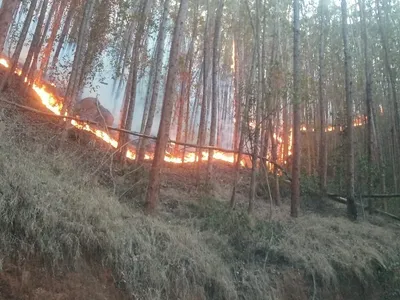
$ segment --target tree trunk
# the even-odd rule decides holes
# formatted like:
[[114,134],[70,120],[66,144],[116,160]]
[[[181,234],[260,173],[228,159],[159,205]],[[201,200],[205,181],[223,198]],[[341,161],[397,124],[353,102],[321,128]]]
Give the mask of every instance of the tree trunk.
[[[35,30],[31,44],[24,64],[22,69],[21,78],[25,78],[30,68],[34,53],[38,52],[41,38],[41,32],[45,17],[47,9],[48,4],[48,0],[44,0],[41,9],[37,24]],[[32,79],[34,78],[28,78],[28,81]]]
[[[214,148],[216,140],[217,120],[218,101],[217,78],[218,74],[219,54],[219,45],[221,26],[222,15],[224,3],[224,0],[219,0],[216,15],[215,21],[214,36],[213,51],[212,64],[212,99],[211,120],[210,137],[210,141],[209,145]],[[214,150],[209,150],[207,169],[207,184],[210,184],[213,168],[213,160]]]
[[30,25],[32,21],[33,15],[38,1],[36,0],[32,0],[26,17],[24,22],[20,36],[14,52],[11,61],[11,65],[0,84],[0,92],[4,90],[10,78],[14,73],[18,65],[18,63],[23,46],[27,36]]
[[53,68],[57,65],[58,59],[66,38],[70,29],[70,27],[76,8],[76,1],[72,0],[70,5],[68,11],[66,19],[64,23],[63,27],[53,58],[52,63]]
[[[141,3],[140,19],[137,26],[135,36],[134,44],[132,50],[132,60],[130,68],[129,82],[128,83],[125,92],[125,96],[123,110],[121,116],[121,123],[120,128],[128,130],[131,130],[133,120],[133,116],[136,102],[136,96],[138,75],[139,65],[139,58],[142,48],[142,41],[145,29],[145,26],[152,3],[152,0],[143,0]],[[127,149],[128,134],[120,133],[118,144],[120,148],[120,159],[125,161]]]
[[0,9],[0,54],[3,52],[5,43],[7,38],[8,32],[12,24],[13,18],[15,13],[18,9],[19,6],[21,2],[21,0],[3,0],[2,5]]
[[61,22],[63,14],[65,10],[66,5],[66,1],[64,0],[59,4],[59,5],[54,21],[51,33],[46,46],[43,52],[38,78],[43,81],[43,77],[47,72],[48,65],[53,47]]
[[291,194],[291,217],[298,217],[298,214],[300,202],[300,160],[301,156],[300,125],[300,117],[301,119],[300,111],[301,107],[300,98],[300,48],[300,31],[299,8],[299,0],[294,0],[293,3],[294,36],[293,43],[293,87],[294,91],[293,96],[293,139],[292,150],[293,154],[292,171]]
[[[166,23],[168,15],[169,6],[170,0],[165,0],[164,3],[163,14],[160,22],[160,26],[158,35],[157,40],[157,49],[156,58],[155,73],[154,84],[151,97],[148,116],[146,122],[144,133],[146,135],[150,135],[153,124],[159,93],[162,76],[163,55],[164,51],[164,43],[165,39]],[[143,139],[139,146],[139,149],[137,159],[138,163],[142,163],[144,159],[145,155],[145,149],[147,144],[147,140]]]
[[[365,87],[366,97],[365,99],[367,112],[367,162],[368,166],[367,175],[367,192],[369,196],[372,192],[372,167],[373,162],[372,158],[373,146],[373,120],[372,109],[373,105],[372,94],[372,74],[371,70],[369,50],[366,22],[365,0],[359,0],[360,16],[361,26],[362,32],[361,32],[363,44],[364,64],[365,77],[366,83]],[[372,214],[374,210],[373,203],[373,199],[368,199],[368,203],[369,211]]]
[[90,28],[90,23],[94,10],[95,0],[86,0],[85,6],[82,20],[80,26],[78,39],[74,57],[74,59],[67,89],[63,108],[63,112],[66,112],[71,106],[75,104],[77,96],[79,92],[81,73],[82,75],[84,64],[83,64],[87,46],[88,39]]
[[[207,112],[207,95],[209,66],[208,61],[208,34],[210,19],[210,13],[209,0],[207,0],[207,15],[204,32],[204,45],[203,52],[204,50],[203,63],[203,91],[201,107],[199,128],[198,133],[198,139],[197,143],[199,146],[203,146],[205,141],[207,124],[207,118],[206,120]],[[202,161],[202,149],[199,148],[197,152],[198,164],[198,172]],[[198,173],[198,181],[200,178],[200,173]]]
[[354,131],[353,122],[353,112],[352,89],[352,83],[350,71],[351,65],[351,59],[349,51],[348,40],[347,8],[347,4],[346,0],[342,0],[341,3],[342,25],[343,44],[344,56],[345,81],[346,103],[346,116],[347,120],[346,129],[347,133],[346,138],[347,162],[346,166],[347,168],[346,172],[347,174],[346,179],[347,209],[348,214],[351,219],[357,219],[357,209],[355,203],[355,196],[354,157],[353,132]]
[[146,211],[149,213],[153,212],[157,205],[161,178],[161,169],[164,161],[166,146],[168,141],[171,122],[172,111],[174,102],[174,92],[179,66],[179,53],[180,45],[184,32],[184,25],[188,8],[188,0],[181,0],[179,10],[175,24],[171,47],[169,62],[169,68],[168,72],[165,92],[160,123],[155,152],[150,175],[146,198]]
[[319,6],[320,12],[320,25],[319,48],[319,53],[318,57],[319,63],[318,94],[319,104],[319,122],[320,120],[319,129],[320,138],[319,145],[319,152],[318,156],[319,160],[318,165],[319,187],[320,191],[322,194],[326,193],[327,160],[326,136],[325,127],[326,129],[325,114],[325,85],[325,55],[327,32],[328,28],[327,23],[327,4],[324,0],[320,0]]
[[33,58],[28,72],[27,73],[27,77],[31,79],[32,82],[36,79],[35,74],[35,73],[37,69],[37,63],[39,58],[40,50],[41,50],[45,40],[55,10],[57,6],[55,2],[52,5],[47,18],[46,23],[44,27],[43,32],[41,32],[41,37],[39,43],[36,48],[33,54]]

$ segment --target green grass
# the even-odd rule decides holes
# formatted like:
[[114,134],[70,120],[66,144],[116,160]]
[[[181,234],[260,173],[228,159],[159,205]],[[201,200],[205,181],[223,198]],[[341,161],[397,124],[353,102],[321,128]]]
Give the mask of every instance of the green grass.
[[[21,125],[17,119],[5,126],[0,137],[0,258],[32,255],[41,257],[44,263],[54,268],[65,266],[79,270],[81,260],[94,260],[112,269],[117,284],[140,299],[246,299],[283,299],[288,282],[283,283],[283,274],[296,270],[304,275],[307,290],[312,294],[314,277],[318,288],[340,289],[342,282],[355,277],[361,284],[373,285],[379,273],[386,283],[398,276],[391,270],[392,263],[399,260],[400,243],[397,231],[384,226],[378,226],[365,222],[353,223],[343,218],[328,218],[308,213],[297,220],[273,221],[257,219],[240,210],[230,211],[226,202],[208,198],[199,200],[188,199],[178,203],[178,209],[171,213],[160,212],[158,217],[143,216],[140,206],[131,204],[127,198],[120,201],[119,192],[90,178],[95,177],[86,159],[68,151],[50,151],[45,139],[40,139],[40,132],[25,127],[23,137],[16,133]],[[141,195],[129,194],[133,198],[140,199]]]

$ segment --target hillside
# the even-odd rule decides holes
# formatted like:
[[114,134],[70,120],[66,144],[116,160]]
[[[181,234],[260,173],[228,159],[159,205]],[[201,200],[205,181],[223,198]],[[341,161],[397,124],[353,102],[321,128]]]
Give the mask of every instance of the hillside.
[[[304,214],[296,220],[288,219],[288,203],[270,211],[269,204],[259,199],[253,216],[247,216],[244,208],[246,195],[241,195],[236,210],[228,210],[228,200],[231,181],[227,167],[220,166],[221,177],[215,184],[215,197],[206,196],[200,187],[195,188],[194,171],[187,166],[170,166],[165,170],[160,207],[155,216],[144,216],[142,206],[147,177],[147,167],[137,168],[133,165],[122,168],[112,163],[109,149],[91,137],[83,135],[77,140],[70,139],[61,145],[61,128],[58,120],[24,111],[0,102],[0,299],[260,299],[399,299],[400,225],[377,217],[357,222],[350,222],[344,215],[344,209],[321,199],[305,199]],[[35,105],[36,99],[24,99],[9,90],[0,98],[26,105]]]

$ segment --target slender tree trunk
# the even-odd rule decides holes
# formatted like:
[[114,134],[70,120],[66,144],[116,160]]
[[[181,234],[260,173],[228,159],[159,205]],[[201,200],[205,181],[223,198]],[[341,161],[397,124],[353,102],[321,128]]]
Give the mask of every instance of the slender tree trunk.
[[341,3],[343,44],[344,54],[345,81],[346,99],[346,115],[347,119],[346,130],[346,143],[347,173],[346,191],[347,195],[347,209],[349,217],[353,219],[357,219],[357,209],[355,203],[355,190],[354,161],[354,156],[353,133],[354,129],[353,124],[353,111],[352,88],[352,83],[350,71],[351,65],[351,60],[348,43],[347,4],[346,0],[342,0]]
[[11,61],[11,65],[0,84],[0,92],[4,90],[10,78],[14,73],[18,65],[19,58],[22,51],[23,45],[26,39],[30,25],[32,21],[34,12],[38,1],[36,0],[32,0],[30,4],[28,12],[24,22],[20,36],[14,52]]
[[36,79],[35,74],[35,73],[37,69],[37,64],[39,57],[40,52],[44,43],[50,24],[56,8],[56,3],[53,3],[53,4],[50,9],[46,23],[44,27],[43,32],[41,32],[41,37],[39,43],[35,49],[33,56],[32,62],[29,69],[27,77],[31,79],[31,82],[35,80]]
[[[201,107],[199,128],[198,133],[198,139],[197,143],[199,146],[203,146],[205,141],[207,124],[207,103],[208,81],[208,75],[209,71],[208,56],[209,49],[208,44],[208,34],[210,19],[210,13],[209,0],[207,0],[207,15],[204,33],[204,45],[203,52],[204,50],[203,63],[203,91]],[[202,160],[202,149],[199,148],[197,152],[198,162],[198,181],[200,178],[200,167]]]
[[18,8],[21,3],[21,0],[3,0],[2,5],[0,11],[0,54],[3,52],[8,32],[12,24],[14,15]]
[[240,107],[241,105],[239,95],[238,72],[238,42],[235,34],[234,33],[233,48],[233,53],[234,59],[233,57],[234,72],[233,76],[234,94],[234,121],[235,119],[234,126],[234,136],[233,141],[234,141],[233,145],[235,150],[237,151],[239,147],[240,139],[240,126],[241,122]]
[[85,6],[82,20],[80,26],[78,39],[74,57],[74,59],[67,89],[64,103],[63,112],[66,112],[71,106],[75,104],[77,96],[79,92],[80,82],[81,75],[83,71],[85,54],[87,49],[87,44],[89,35],[91,18],[93,14],[95,4],[96,0],[86,0]]
[[320,0],[319,8],[320,10],[320,27],[319,50],[319,81],[318,86],[319,108],[319,116],[320,124],[319,129],[320,133],[319,154],[319,164],[318,168],[319,184],[320,191],[322,194],[326,193],[327,177],[327,157],[326,136],[325,127],[326,129],[325,114],[326,112],[324,95],[325,91],[325,52],[326,48],[327,28],[327,4],[325,0]]
[[[41,9],[37,24],[35,30],[31,44],[24,64],[22,69],[21,78],[25,78],[30,68],[33,57],[35,52],[36,52],[40,49],[36,49],[39,47],[41,38],[41,32],[45,17],[47,9],[48,4],[48,0],[44,0]],[[28,82],[31,79],[33,78],[28,78]]]
[[59,40],[53,58],[52,62],[52,66],[55,67],[56,66],[59,59],[59,56],[69,31],[72,20],[75,13],[76,6],[76,2],[77,1],[73,0],[70,5],[68,11]]
[[171,122],[172,111],[174,102],[174,92],[179,65],[179,50],[184,31],[184,25],[188,8],[188,0],[181,0],[179,10],[175,24],[171,47],[169,62],[169,67],[165,92],[160,123],[156,146],[153,163],[152,164],[146,198],[146,211],[149,213],[153,212],[157,205],[161,178],[161,170],[164,160],[166,146],[168,141]]
[[[372,167],[373,162],[372,158],[373,146],[373,120],[372,109],[373,105],[372,94],[372,75],[370,61],[370,57],[368,49],[368,37],[367,32],[366,21],[365,0],[359,0],[360,15],[361,27],[362,32],[361,32],[363,44],[364,63],[364,67],[366,84],[365,89],[366,95],[365,102],[366,100],[367,118],[367,162],[368,166],[367,175],[367,191],[369,195],[372,193]],[[369,212],[372,214],[374,210],[373,204],[373,200],[369,197],[368,202]]]
[[[143,0],[141,10],[141,18],[139,21],[138,26],[136,30],[134,43],[132,51],[132,60],[130,70],[130,77],[131,83],[128,83],[125,93],[124,108],[122,112],[121,121],[121,128],[124,129],[131,130],[133,120],[133,116],[136,102],[136,96],[138,76],[139,64],[139,59],[142,48],[142,43],[143,35],[145,30],[145,26],[152,3],[152,0]],[[120,158],[124,160],[126,156],[127,149],[126,144],[128,141],[128,135],[121,133],[119,139],[118,143],[120,148]]]
[[300,98],[300,80],[300,31],[299,8],[299,0],[294,0],[293,3],[294,36],[293,45],[293,87],[294,91],[293,96],[293,139],[292,150],[293,154],[292,171],[291,194],[291,217],[298,217],[298,214],[300,202],[300,160],[301,156],[300,125],[300,117],[301,119],[300,111],[301,107]]
[[389,78],[391,91],[392,91],[392,98],[394,114],[394,120],[395,128],[396,132],[395,132],[397,147],[400,146],[400,120],[399,109],[397,100],[396,79],[395,73],[392,67],[392,63],[390,59],[390,54],[387,35],[385,30],[387,27],[383,20],[381,8],[381,1],[376,0],[377,13],[378,19],[378,23],[380,35],[384,56],[385,68]]
[[[216,140],[217,122],[218,98],[217,82],[219,59],[219,45],[221,26],[222,15],[224,3],[224,0],[219,0],[216,14],[214,32],[213,54],[212,61],[212,99],[211,120],[210,137],[210,141],[209,145],[214,148]],[[207,183],[210,185],[213,168],[213,160],[214,150],[209,150],[207,169]]]
[[62,17],[64,13],[66,5],[66,1],[64,0],[59,5],[54,21],[52,30],[46,46],[43,52],[43,54],[39,71],[39,75],[38,76],[40,80],[42,80],[44,75],[47,73],[48,64],[50,60],[51,52],[52,52],[54,43],[61,23]]
[[[164,3],[163,14],[161,20],[159,31],[157,39],[157,49],[156,58],[155,73],[154,84],[150,104],[149,108],[149,112],[144,132],[145,135],[150,135],[153,124],[159,93],[162,77],[162,68],[163,62],[164,44],[165,38],[166,24],[168,13],[170,0],[165,0]],[[141,144],[139,146],[139,150],[137,159],[138,163],[142,163],[144,159],[145,155],[145,149],[147,144],[147,140],[143,139]]]

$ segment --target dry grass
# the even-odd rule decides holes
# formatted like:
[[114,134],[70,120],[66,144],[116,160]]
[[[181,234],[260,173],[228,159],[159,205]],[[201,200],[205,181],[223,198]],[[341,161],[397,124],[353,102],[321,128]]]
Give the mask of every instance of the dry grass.
[[[366,223],[352,223],[343,218],[329,218],[308,214],[294,221],[283,218],[276,212],[271,221],[247,216],[240,207],[235,212],[228,211],[226,203],[209,198],[197,203],[169,187],[163,194],[167,199],[158,217],[145,217],[140,209],[125,200],[120,202],[112,188],[96,181],[88,180],[94,173],[86,159],[68,150],[54,151],[45,133],[29,126],[31,131],[18,134],[26,121],[16,115],[12,115],[0,121],[0,258],[13,255],[25,256],[31,254],[41,256],[45,262],[54,267],[61,265],[79,269],[79,263],[86,259],[100,261],[105,267],[112,267],[116,283],[140,299],[243,299],[247,300],[268,299],[287,299],[282,284],[289,268],[303,271],[316,279],[318,287],[340,288],[340,284],[345,278],[356,277],[360,282],[371,283],[378,269],[384,269],[394,260],[399,260],[400,243],[394,230]],[[305,292],[312,294],[313,282],[305,276]],[[285,205],[281,211],[288,211]]]

